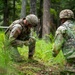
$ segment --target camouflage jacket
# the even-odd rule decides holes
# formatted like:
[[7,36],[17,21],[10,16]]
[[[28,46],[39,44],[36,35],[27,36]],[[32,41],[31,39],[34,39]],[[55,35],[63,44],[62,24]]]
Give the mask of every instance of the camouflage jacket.
[[59,27],[58,28],[55,35],[55,40],[53,48],[54,46],[53,50],[55,54],[56,52],[58,55],[58,53],[61,49],[64,55],[67,60],[69,59],[70,61],[70,59],[75,58],[75,22],[71,21],[72,20],[68,20]]
[[24,41],[29,40],[31,30],[30,32],[30,29],[26,26],[24,25],[23,20],[24,19],[20,19],[15,21],[9,26],[9,27],[6,32],[7,37],[8,35],[9,40],[11,40],[12,45],[16,46],[19,45],[17,46],[22,45],[23,45]]

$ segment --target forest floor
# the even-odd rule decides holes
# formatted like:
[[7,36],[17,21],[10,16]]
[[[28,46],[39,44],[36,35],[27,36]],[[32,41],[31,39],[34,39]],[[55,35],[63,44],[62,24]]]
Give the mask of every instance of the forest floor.
[[54,68],[53,66],[45,65],[43,62],[35,60],[25,60],[27,61],[16,63],[15,64],[14,62],[13,67],[14,65],[17,70],[25,75],[60,75],[59,72],[60,69],[59,69],[57,65],[54,65]]

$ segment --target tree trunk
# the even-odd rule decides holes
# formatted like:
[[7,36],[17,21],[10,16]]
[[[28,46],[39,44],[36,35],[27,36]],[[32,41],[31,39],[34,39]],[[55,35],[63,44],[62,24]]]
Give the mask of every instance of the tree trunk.
[[43,7],[43,27],[42,31],[43,29],[42,33],[42,37],[47,39],[47,38],[50,33],[50,19],[51,21],[50,13],[50,0],[44,0]]
[[21,14],[20,18],[25,18],[26,14],[26,0],[22,0],[22,3]]
[[4,20],[3,25],[6,26],[8,25],[8,0],[4,0],[4,12],[3,10],[4,14]]
[[15,19],[15,0],[13,0],[13,22]]
[[43,4],[43,0],[39,0],[41,1],[38,3],[40,3],[39,8],[38,16],[40,20],[38,25],[37,32],[38,30],[37,34],[38,32],[38,37],[41,38],[42,38],[42,22],[43,18],[42,20],[43,13],[42,15]]
[[[36,7],[36,1],[38,0],[30,0],[30,14],[35,14],[36,15],[37,14]],[[35,31],[37,35],[37,27],[36,27],[32,29],[32,34],[33,36]]]
[[30,13],[32,14],[36,14],[36,1],[38,0],[30,0]]

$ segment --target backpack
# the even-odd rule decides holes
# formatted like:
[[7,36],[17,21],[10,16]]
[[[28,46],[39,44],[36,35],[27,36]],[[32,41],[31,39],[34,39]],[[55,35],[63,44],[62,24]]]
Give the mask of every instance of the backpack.
[[15,24],[20,24],[21,23],[23,19],[18,19],[20,20],[16,20],[6,29],[5,34],[9,34]]
[[64,55],[66,58],[67,59],[75,58],[75,28],[75,23],[73,23],[74,25],[70,24],[67,25],[69,26],[64,25],[67,29],[67,36],[66,34],[64,38],[66,39],[64,44],[62,48],[64,49],[62,50],[64,54]]

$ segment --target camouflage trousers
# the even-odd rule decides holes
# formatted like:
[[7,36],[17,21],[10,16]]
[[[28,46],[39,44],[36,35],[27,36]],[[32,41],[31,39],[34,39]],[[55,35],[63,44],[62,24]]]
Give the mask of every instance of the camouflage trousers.
[[65,66],[63,71],[62,71],[60,75],[75,75],[75,63],[71,63],[67,62]]
[[[17,47],[11,46],[10,49],[11,51],[10,52],[11,58],[15,61],[21,61],[22,59],[18,50]],[[25,45],[29,47],[28,58],[31,59],[32,59],[35,51],[35,43],[36,43],[35,39],[31,38],[30,37],[29,43],[31,44],[27,44]]]

